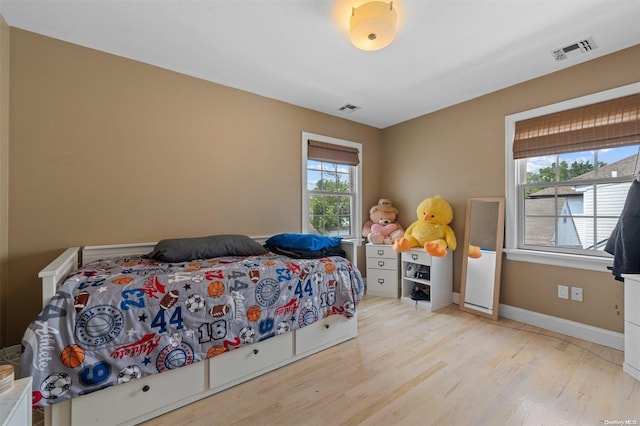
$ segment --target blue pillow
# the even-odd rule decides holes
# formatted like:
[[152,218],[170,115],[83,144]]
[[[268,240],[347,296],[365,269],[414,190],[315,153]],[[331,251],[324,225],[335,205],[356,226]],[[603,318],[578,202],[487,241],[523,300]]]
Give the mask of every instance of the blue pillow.
[[266,244],[273,246],[291,249],[299,249],[313,251],[322,250],[322,249],[339,247],[342,239],[341,237],[329,237],[316,234],[283,233],[281,234],[275,235],[266,240]]

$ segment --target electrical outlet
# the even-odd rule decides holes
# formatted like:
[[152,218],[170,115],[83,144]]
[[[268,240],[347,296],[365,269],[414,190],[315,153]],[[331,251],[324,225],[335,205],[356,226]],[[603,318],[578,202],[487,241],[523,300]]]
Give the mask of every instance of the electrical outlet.
[[583,289],[578,287],[572,287],[571,290],[571,298],[572,300],[582,302],[583,300]]
[[569,287],[565,285],[558,285],[558,298],[567,299],[569,298]]

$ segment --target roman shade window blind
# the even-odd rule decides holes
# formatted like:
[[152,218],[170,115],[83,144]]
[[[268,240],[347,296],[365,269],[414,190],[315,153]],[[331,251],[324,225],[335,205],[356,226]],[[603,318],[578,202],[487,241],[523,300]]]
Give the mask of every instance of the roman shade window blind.
[[312,140],[308,140],[308,151],[307,156],[309,160],[321,161],[352,166],[357,166],[359,163],[359,153],[358,149],[345,146],[336,145],[329,143]]
[[640,140],[640,94],[631,95],[589,105],[520,121],[515,123],[515,134],[513,146],[513,159],[519,159],[554,154],[592,150],[639,144]]

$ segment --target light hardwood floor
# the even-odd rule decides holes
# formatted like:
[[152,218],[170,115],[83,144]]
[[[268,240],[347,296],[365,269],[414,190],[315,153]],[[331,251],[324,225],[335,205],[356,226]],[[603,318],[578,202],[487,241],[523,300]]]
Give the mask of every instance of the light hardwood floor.
[[359,334],[357,338],[210,397],[147,422],[145,426],[178,425],[486,425],[587,425],[622,424],[640,424],[640,383],[622,372],[623,352],[501,318],[496,322],[459,311],[456,304],[434,313],[428,313],[391,299],[367,296],[360,305],[358,313]]

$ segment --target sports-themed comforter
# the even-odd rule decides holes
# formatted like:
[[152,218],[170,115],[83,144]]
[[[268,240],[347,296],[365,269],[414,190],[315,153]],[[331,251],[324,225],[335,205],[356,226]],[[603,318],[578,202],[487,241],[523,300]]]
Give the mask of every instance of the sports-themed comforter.
[[215,356],[242,346],[311,324],[324,317],[337,314],[352,317],[364,291],[363,281],[359,271],[346,259],[339,257],[327,257],[319,259],[294,259],[270,253],[265,255],[246,257],[224,257],[185,263],[161,263],[142,257],[120,257],[91,263],[70,276],[27,330],[23,339],[24,352],[21,357],[21,375],[33,377],[33,400],[35,406],[45,406],[145,376],[177,368]]

